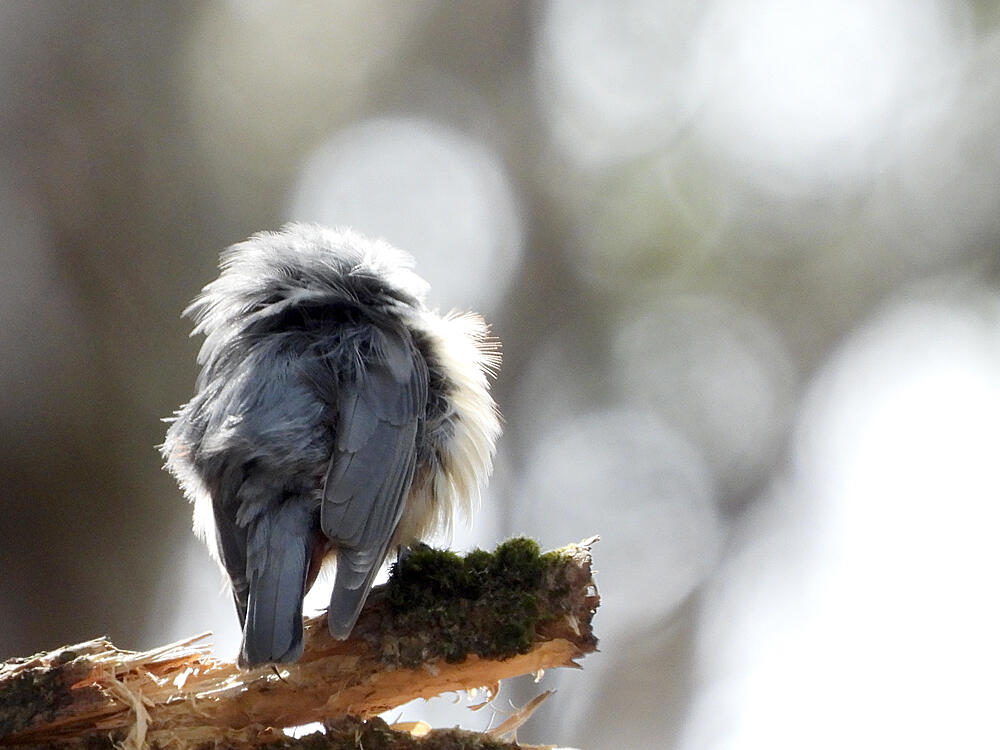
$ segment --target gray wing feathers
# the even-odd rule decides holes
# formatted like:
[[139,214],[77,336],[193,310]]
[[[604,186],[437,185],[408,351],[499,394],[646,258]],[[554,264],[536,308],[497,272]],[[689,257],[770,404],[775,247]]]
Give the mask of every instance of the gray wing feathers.
[[308,564],[311,517],[307,507],[300,503],[286,502],[269,514],[262,515],[250,528],[247,541],[247,575],[249,586],[244,625],[244,635],[239,663],[246,665],[295,661],[301,654],[303,646],[301,613]]
[[219,499],[212,503],[216,543],[219,556],[231,581],[231,586],[241,627],[245,621],[248,602],[249,584],[247,577],[247,527],[237,522],[232,506],[243,481],[242,472],[229,467],[212,473],[216,480],[211,489],[213,496]]
[[390,542],[400,519],[414,473],[417,435],[427,398],[427,371],[425,363],[405,333],[377,331],[372,346],[373,356],[351,381],[341,383],[338,405],[337,442],[326,479],[321,516],[322,531],[339,549],[337,571],[328,617],[331,633],[344,638],[351,630],[376,574],[386,556]]
[[[337,574],[334,592],[327,615],[329,630],[334,637],[343,640],[349,636],[365,602],[374,580],[381,566],[381,559],[374,563],[357,558],[352,551],[346,551],[338,555]],[[353,574],[364,574],[354,587],[341,586],[341,569],[351,569]]]

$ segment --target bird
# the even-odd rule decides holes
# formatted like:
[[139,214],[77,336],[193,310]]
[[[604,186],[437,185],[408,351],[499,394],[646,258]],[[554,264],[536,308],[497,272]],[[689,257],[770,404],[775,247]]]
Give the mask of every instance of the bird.
[[228,577],[243,633],[237,664],[245,668],[297,661],[303,652],[302,600],[324,565],[335,561],[335,577],[326,619],[331,634],[340,640],[349,637],[379,570],[393,551],[400,555],[416,543],[451,526],[458,513],[471,517],[491,471],[502,420],[489,388],[500,366],[499,344],[479,314],[453,312],[441,314],[426,305],[429,286],[414,270],[414,258],[388,243],[345,228],[291,222],[277,231],[257,233],[221,252],[220,273],[182,313],[196,322],[192,335],[204,335],[194,396],[173,414],[161,450],[166,466],[193,505],[194,527]]

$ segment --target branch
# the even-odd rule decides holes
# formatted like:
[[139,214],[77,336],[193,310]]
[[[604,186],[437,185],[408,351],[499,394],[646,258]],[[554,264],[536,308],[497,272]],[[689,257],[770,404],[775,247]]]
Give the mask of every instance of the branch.
[[465,558],[428,548],[416,549],[371,596],[350,638],[341,642],[330,637],[323,616],[305,619],[305,650],[298,663],[241,671],[231,662],[212,659],[200,636],[142,653],[123,651],[101,638],[26,659],[10,660],[0,670],[0,746],[58,746],[197,747],[210,744],[235,746],[290,740],[269,730],[346,717],[369,718],[414,699],[487,686],[494,695],[501,679],[574,664],[574,660],[597,649],[590,621],[600,601],[591,574],[590,540],[542,555],[533,541],[517,539],[502,544],[493,554],[476,550]]

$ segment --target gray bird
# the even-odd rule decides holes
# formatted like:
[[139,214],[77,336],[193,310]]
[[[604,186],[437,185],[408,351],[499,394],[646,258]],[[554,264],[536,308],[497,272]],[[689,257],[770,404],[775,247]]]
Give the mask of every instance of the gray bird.
[[490,471],[501,422],[487,382],[499,366],[498,348],[480,317],[470,314],[439,315],[425,306],[426,283],[412,271],[413,258],[382,241],[369,239],[349,230],[291,223],[276,233],[260,233],[223,251],[220,274],[185,311],[206,337],[198,357],[201,368],[194,398],[175,414],[162,447],[167,466],[194,505],[195,529],[227,572],[244,634],[239,661],[244,666],[294,661],[302,654],[302,600],[325,560],[336,559],[336,575],[328,613],[329,630],[337,639],[349,636],[386,555],[451,525],[456,510],[470,514]]

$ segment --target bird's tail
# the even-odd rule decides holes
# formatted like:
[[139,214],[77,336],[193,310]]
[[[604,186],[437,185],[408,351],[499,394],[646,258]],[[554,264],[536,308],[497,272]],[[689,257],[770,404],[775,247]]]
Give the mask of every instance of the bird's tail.
[[302,607],[311,552],[313,517],[304,503],[286,502],[276,509],[263,514],[254,522],[247,539],[247,574],[249,593],[239,665],[246,667],[269,663],[293,662],[302,654],[303,645]]

